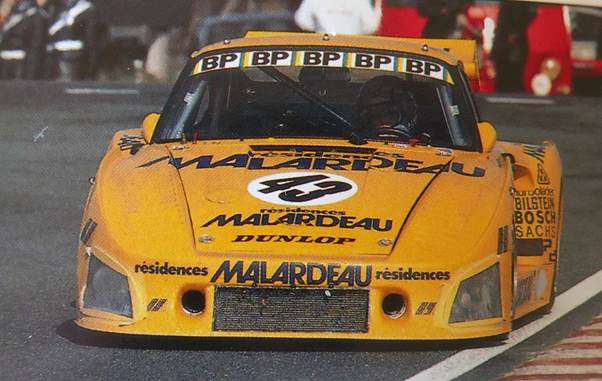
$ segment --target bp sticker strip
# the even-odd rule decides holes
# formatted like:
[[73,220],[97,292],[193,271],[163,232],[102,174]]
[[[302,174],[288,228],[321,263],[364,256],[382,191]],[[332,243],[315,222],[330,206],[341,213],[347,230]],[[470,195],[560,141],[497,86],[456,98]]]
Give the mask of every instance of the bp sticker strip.
[[330,67],[378,70],[386,72],[404,73],[428,77],[453,84],[453,80],[449,72],[444,65],[426,60],[389,55],[354,52],[287,50],[261,50],[263,51],[230,52],[203,57],[196,65],[193,71],[193,75],[219,70],[238,68],[247,68],[267,66],[284,67]]

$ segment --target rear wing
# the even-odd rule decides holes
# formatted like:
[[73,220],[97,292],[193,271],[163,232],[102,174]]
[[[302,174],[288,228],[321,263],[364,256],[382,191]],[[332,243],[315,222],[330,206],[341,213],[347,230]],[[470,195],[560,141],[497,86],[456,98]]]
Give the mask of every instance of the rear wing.
[[[415,45],[420,47],[426,45],[430,47],[444,50],[457,59],[462,62],[464,72],[470,80],[479,80],[479,76],[477,48],[477,43],[473,40],[447,39],[402,38],[396,37],[388,37],[364,36],[365,37],[379,39],[385,39],[389,40],[393,39],[398,41]],[[306,36],[308,33],[287,32],[253,31],[249,31],[244,37],[269,37],[288,36],[293,37]]]

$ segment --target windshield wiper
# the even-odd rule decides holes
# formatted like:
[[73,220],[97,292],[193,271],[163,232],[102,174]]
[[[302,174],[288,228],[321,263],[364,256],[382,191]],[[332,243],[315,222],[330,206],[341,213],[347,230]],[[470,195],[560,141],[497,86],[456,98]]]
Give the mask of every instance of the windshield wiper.
[[323,101],[318,97],[305,89],[290,78],[278,70],[272,67],[258,67],[261,70],[273,79],[288,86],[293,91],[306,100],[316,105],[340,122],[346,126],[349,130],[339,127],[337,123],[332,124],[338,128],[341,132],[348,133],[349,141],[351,144],[358,145],[367,144],[363,137],[356,133],[356,127],[350,122],[331,108],[328,104]]

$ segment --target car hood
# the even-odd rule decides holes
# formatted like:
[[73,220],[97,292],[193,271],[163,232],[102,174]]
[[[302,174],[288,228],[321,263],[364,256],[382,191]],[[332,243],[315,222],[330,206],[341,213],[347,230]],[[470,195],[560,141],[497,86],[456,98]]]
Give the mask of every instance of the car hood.
[[391,253],[409,217],[438,177],[454,176],[458,179],[483,176],[485,169],[455,162],[452,151],[422,147],[392,147],[368,148],[344,145],[328,147],[278,144],[218,143],[202,143],[171,147],[170,164],[177,169],[184,189],[197,249],[201,252],[221,252],[277,254],[332,255],[387,255]]

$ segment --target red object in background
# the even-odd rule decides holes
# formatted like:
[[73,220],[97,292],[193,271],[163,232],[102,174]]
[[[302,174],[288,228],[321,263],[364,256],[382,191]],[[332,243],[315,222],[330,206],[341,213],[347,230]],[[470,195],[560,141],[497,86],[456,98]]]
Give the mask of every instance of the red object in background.
[[575,76],[582,78],[597,78],[602,77],[602,60],[599,59],[591,61],[592,60],[579,60],[573,59],[573,67]]
[[427,20],[419,14],[416,6],[390,6],[383,3],[382,10],[382,16],[380,28],[378,34],[382,36],[402,37],[417,38],[421,37],[422,31],[426,24]]
[[[561,66],[560,74],[552,83],[551,95],[557,94],[559,88],[571,91],[572,85],[571,37],[564,18],[564,6],[550,6],[538,5],[536,16],[530,25],[527,31],[529,50],[523,76],[524,88],[527,93],[533,93],[531,82],[534,76],[541,72],[543,62],[548,59],[555,59]],[[495,92],[495,65],[490,56],[492,36],[488,37],[485,29],[485,19],[489,18],[497,27],[499,11],[499,4],[495,2],[478,1],[469,8],[467,13],[469,21],[473,27],[483,31],[483,37],[481,42],[480,92]]]
[[479,41],[479,79],[480,84],[479,91],[482,92],[490,93],[495,91],[495,66],[490,57],[491,49],[493,41],[493,29],[497,22],[499,11],[498,3],[478,1],[468,7],[466,13],[468,21],[474,29],[481,31],[481,38]]
[[[561,66],[561,71],[557,79],[553,81],[551,95],[556,94],[560,87],[572,91],[572,82],[571,37],[564,18],[564,11],[563,6],[549,6],[539,5],[537,15],[528,29],[529,51],[524,74],[524,90],[532,94],[531,79],[541,72],[542,63],[547,59],[552,58],[558,61]],[[492,30],[497,24],[499,9],[499,3],[495,1],[477,1],[466,9],[467,18],[472,27],[483,32],[480,43],[480,84],[477,91],[486,92],[495,92],[495,66],[490,57],[491,45],[493,38]],[[383,5],[382,20],[378,35],[404,37],[420,37],[427,20],[419,14],[416,5],[398,6]],[[489,31],[485,30],[488,25]]]
[[529,27],[527,32],[528,36],[529,52],[524,72],[524,87],[527,92],[532,93],[531,80],[534,76],[540,73],[543,62],[547,59],[555,59],[561,64],[561,70],[559,76],[553,81],[551,95],[556,94],[559,88],[564,88],[571,91],[573,82],[572,75],[571,44],[570,33],[565,23],[563,6],[538,6],[537,15]]

